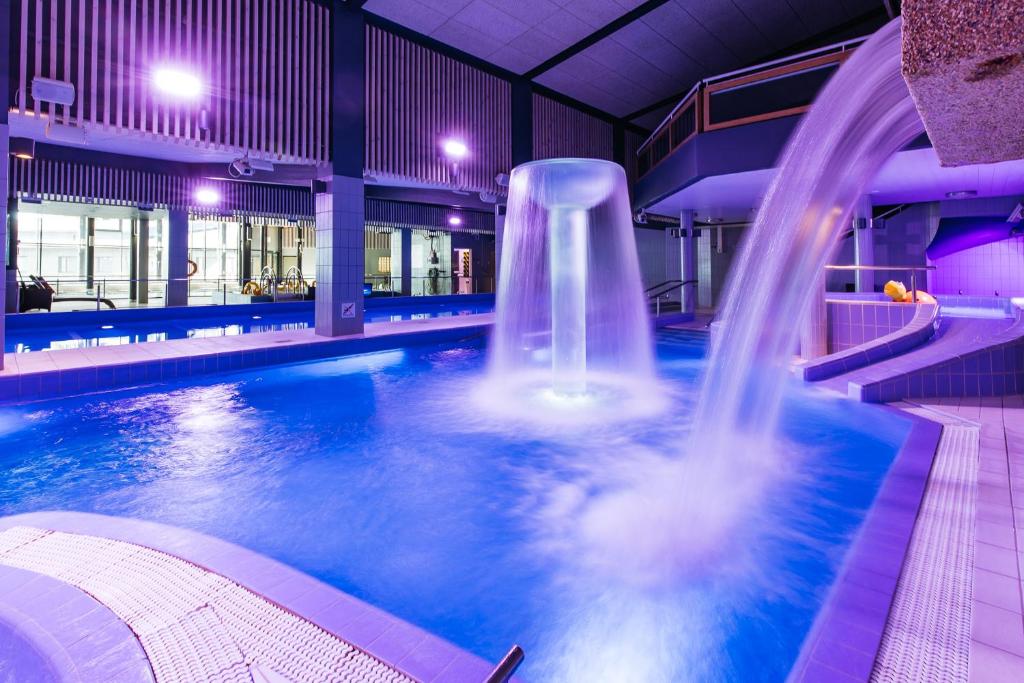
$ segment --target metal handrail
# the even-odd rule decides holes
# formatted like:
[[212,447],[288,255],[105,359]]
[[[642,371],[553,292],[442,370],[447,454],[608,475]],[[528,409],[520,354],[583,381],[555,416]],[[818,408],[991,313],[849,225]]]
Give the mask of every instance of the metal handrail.
[[715,75],[699,80],[694,85],[669,113],[654,129],[648,137],[638,146],[636,154],[639,157],[668,124],[682,106],[699,90],[711,84],[725,80],[813,57],[837,52],[841,53],[856,45],[863,43],[868,37],[863,36],[788,56]]
[[[660,307],[662,299],[670,292],[678,288],[680,290],[687,285],[698,285],[699,281],[694,279],[683,281],[681,280],[667,281],[661,284],[667,286],[660,291],[648,295],[648,300],[654,300],[656,309],[656,317],[660,316]],[[660,286],[656,285],[644,291],[645,293]]]
[[912,301],[916,303],[917,298],[916,275],[918,271],[925,271],[936,270],[937,266],[886,266],[864,265],[826,265],[825,270],[848,271],[867,271],[890,272],[910,272],[911,278]]
[[518,645],[513,645],[502,659],[485,680],[484,683],[506,683],[524,659],[525,654],[522,648]]

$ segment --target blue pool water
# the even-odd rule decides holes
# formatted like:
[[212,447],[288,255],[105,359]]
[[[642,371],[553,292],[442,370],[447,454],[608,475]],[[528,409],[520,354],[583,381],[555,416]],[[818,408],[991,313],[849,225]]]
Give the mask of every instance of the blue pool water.
[[[87,324],[73,323],[69,325],[16,328],[8,330],[5,340],[5,352],[24,352],[123,344],[286,330],[305,329],[313,326],[313,309],[277,313],[261,312],[266,308],[261,306],[260,313],[234,313],[227,315],[212,313],[208,316],[176,319],[168,318],[122,322],[112,319],[91,321]],[[493,303],[470,302],[466,303],[428,303],[397,306],[367,308],[364,313],[365,322],[385,322],[464,315],[493,311]]]
[[668,414],[615,425],[541,429],[496,418],[474,401],[484,362],[483,342],[416,347],[59,400],[0,406],[0,515],[54,508],[152,519],[209,533],[280,559],[495,662],[516,642],[528,653],[520,674],[528,681],[780,681],[785,677],[860,523],[910,426],[890,412],[793,387],[787,398],[783,442],[726,458],[714,453],[691,462],[681,457],[705,345],[692,337],[659,336],[658,370],[671,403]]

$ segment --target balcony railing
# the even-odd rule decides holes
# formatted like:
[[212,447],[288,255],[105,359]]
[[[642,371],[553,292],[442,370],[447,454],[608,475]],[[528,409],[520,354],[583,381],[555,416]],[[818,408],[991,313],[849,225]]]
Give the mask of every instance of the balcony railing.
[[643,176],[697,134],[803,113],[809,108],[817,94],[831,76],[865,38],[859,38],[701,80],[685,95],[640,147],[637,153],[639,176]]

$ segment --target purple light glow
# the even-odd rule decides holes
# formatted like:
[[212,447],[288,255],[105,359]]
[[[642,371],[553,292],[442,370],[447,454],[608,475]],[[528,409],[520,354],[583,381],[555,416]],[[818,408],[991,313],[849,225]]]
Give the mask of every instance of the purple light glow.
[[194,197],[197,202],[204,205],[217,205],[220,201],[220,195],[218,191],[212,188],[207,187],[196,190]]
[[465,158],[469,154],[468,146],[463,141],[452,138],[443,140],[441,146],[443,154],[449,159],[455,161],[459,161]]
[[198,97],[202,91],[202,83],[197,76],[186,71],[171,67],[162,67],[155,70],[153,77],[153,82],[157,89],[172,96],[190,99]]
[[462,224],[462,219],[458,216],[452,216],[447,219],[450,226],[458,226]]

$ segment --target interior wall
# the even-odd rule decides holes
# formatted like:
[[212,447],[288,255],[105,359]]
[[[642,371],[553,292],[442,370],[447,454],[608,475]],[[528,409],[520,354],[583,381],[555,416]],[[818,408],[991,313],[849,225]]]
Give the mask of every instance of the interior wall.
[[642,281],[645,289],[666,281],[667,277],[666,258],[667,260],[665,231],[661,229],[651,229],[638,227],[634,230]]
[[[931,291],[937,294],[960,294],[968,296],[1024,296],[1024,238],[1017,237],[964,250],[931,262],[937,269],[929,275]],[[995,216],[1009,216],[1021,199],[1017,196],[942,201],[938,204],[940,217]]]

